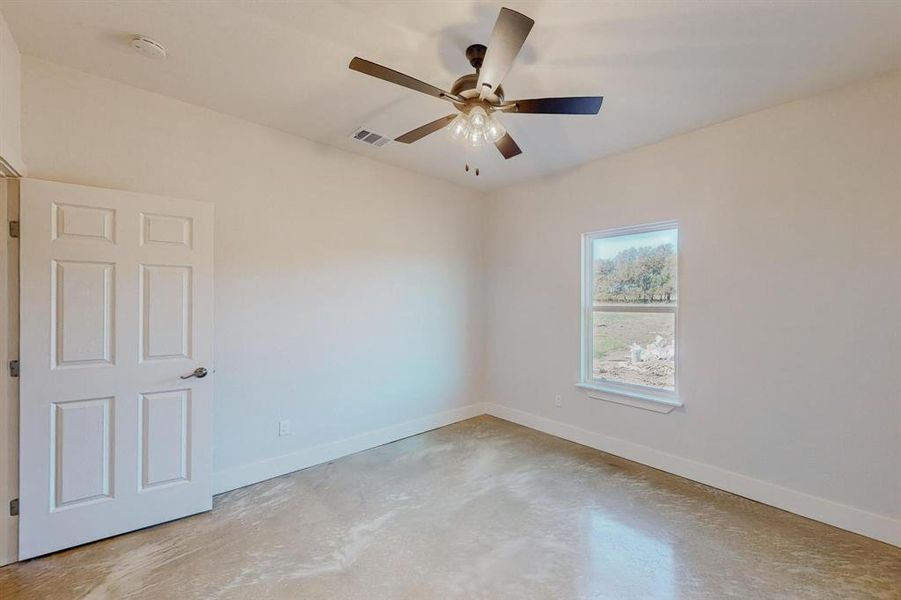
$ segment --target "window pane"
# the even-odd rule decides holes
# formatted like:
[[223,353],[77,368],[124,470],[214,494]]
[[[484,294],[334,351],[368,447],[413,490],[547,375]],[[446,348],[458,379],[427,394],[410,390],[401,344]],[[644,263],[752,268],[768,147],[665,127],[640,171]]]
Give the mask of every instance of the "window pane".
[[671,313],[595,312],[592,319],[593,343],[592,377],[618,383],[624,383],[673,390],[675,369],[674,354],[675,314]]
[[593,303],[676,304],[676,263],[677,229],[664,230],[594,239],[592,247],[593,267]]

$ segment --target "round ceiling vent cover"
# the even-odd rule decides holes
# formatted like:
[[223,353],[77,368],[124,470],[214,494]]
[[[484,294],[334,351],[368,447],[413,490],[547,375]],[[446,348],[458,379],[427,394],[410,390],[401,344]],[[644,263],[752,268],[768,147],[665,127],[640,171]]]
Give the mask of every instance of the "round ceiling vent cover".
[[132,39],[132,46],[141,55],[154,59],[163,59],[167,57],[167,52],[164,46],[160,43],[152,39],[145,36],[135,35]]

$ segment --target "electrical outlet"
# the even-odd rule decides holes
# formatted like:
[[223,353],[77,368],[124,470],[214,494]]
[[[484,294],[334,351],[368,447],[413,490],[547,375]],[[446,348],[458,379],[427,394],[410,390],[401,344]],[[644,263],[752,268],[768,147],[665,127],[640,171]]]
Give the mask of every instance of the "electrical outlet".
[[556,407],[562,407],[562,396],[558,393],[555,398],[555,399],[554,403]]
[[284,436],[291,435],[292,431],[291,430],[291,424],[289,420],[280,420],[278,428],[278,436]]

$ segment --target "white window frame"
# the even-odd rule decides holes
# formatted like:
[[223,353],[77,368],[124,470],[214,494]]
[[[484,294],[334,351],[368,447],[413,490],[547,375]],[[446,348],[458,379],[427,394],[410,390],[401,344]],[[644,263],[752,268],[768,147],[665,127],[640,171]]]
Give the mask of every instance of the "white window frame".
[[[581,353],[580,381],[577,387],[587,390],[590,397],[659,412],[667,413],[683,405],[679,398],[678,387],[679,369],[679,341],[680,337],[678,311],[681,300],[679,273],[680,262],[679,239],[677,234],[676,261],[676,303],[672,305],[632,305],[608,304],[595,306],[593,302],[593,242],[600,239],[672,229],[680,230],[677,220],[654,223],[589,232],[582,235]],[[674,315],[674,331],[675,361],[674,389],[670,390],[593,378],[593,338],[592,325],[594,312],[670,313]]]

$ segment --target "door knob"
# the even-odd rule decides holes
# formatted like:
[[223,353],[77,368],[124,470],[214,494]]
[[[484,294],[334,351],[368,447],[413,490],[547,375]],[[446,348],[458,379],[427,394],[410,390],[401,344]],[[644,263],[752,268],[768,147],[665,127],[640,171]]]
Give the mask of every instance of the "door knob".
[[200,378],[204,378],[208,373],[207,369],[202,367],[197,367],[192,373],[179,377],[182,379],[188,379],[194,377]]

